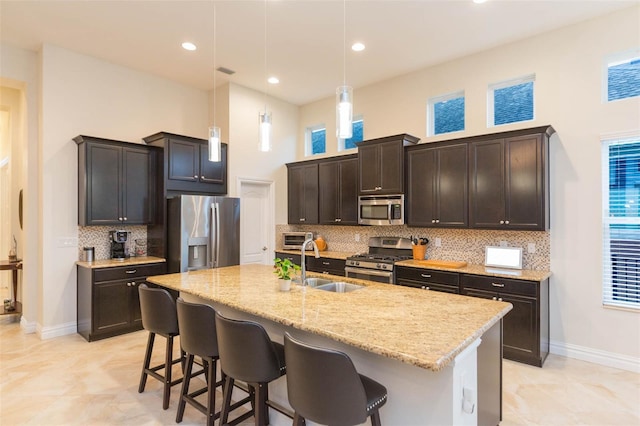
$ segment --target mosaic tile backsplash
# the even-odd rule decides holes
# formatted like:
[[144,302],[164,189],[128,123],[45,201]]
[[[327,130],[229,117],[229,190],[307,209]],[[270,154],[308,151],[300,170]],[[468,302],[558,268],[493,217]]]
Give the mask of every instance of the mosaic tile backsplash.
[[[346,252],[360,253],[368,251],[368,238],[376,236],[394,236],[407,238],[411,236],[425,237],[429,239],[426,254],[426,259],[433,259],[459,261],[465,261],[472,264],[484,264],[485,246],[499,246],[503,241],[510,247],[523,247],[523,269],[550,271],[550,233],[543,231],[512,231],[457,229],[415,228],[404,226],[332,226],[310,225],[276,225],[276,249],[282,249],[282,240],[281,233],[286,232],[311,232],[322,235],[327,242],[328,250]],[[535,244],[535,253],[528,253],[528,246],[531,243]],[[441,247],[436,247],[435,242],[436,238],[441,238]],[[359,235],[359,242],[355,239]]]
[[95,253],[95,260],[110,259],[110,248],[109,231],[116,230],[121,230],[130,232],[127,246],[130,257],[135,255],[135,239],[146,240],[147,236],[147,226],[121,226],[117,228],[110,226],[87,226],[85,227],[78,227],[78,260],[84,260],[84,256],[83,247],[94,247]]

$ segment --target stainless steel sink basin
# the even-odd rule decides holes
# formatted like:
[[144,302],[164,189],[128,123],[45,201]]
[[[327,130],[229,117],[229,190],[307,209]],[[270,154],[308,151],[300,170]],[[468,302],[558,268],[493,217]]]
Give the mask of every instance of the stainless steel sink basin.
[[320,285],[316,287],[317,289],[327,291],[339,293],[344,293],[354,291],[365,287],[357,284],[348,283],[344,282],[328,282],[330,283]]
[[320,286],[332,283],[333,281],[328,279],[322,278],[310,277],[312,278],[307,278],[306,281],[307,286],[311,287],[316,288]]

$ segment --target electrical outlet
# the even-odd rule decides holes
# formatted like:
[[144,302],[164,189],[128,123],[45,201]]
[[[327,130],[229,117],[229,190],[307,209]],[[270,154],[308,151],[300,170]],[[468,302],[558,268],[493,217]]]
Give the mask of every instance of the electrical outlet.
[[355,241],[355,242],[359,242],[360,240],[360,234],[358,233],[356,233],[354,237]]
[[77,248],[78,246],[78,238],[76,237],[61,237],[57,238],[57,247],[60,248],[70,248],[74,247]]
[[441,238],[437,237],[435,239],[435,246],[437,247],[441,247]]
[[528,243],[528,253],[534,253],[536,252],[536,248],[535,243]]
[[500,244],[499,242],[500,247],[507,247],[508,245],[507,241],[500,241]]

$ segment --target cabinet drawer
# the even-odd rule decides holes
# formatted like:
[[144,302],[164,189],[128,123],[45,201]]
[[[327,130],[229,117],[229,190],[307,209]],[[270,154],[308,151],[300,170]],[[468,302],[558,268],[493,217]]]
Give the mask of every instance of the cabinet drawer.
[[165,273],[165,263],[157,263],[153,264],[146,264],[107,268],[102,268],[94,270],[94,282],[98,282],[118,280],[133,278],[147,277],[154,275],[160,275]]
[[316,258],[312,256],[310,257],[306,257],[307,267],[308,270],[316,272],[325,272],[340,275],[344,275],[344,270],[346,262],[345,260],[328,258]]
[[283,259],[287,259],[299,266],[301,265],[301,255],[291,254],[280,252],[276,252],[276,257]]
[[457,285],[440,284],[436,283],[420,282],[413,280],[397,279],[396,284],[403,286],[435,291],[444,292],[452,294],[459,294],[459,289]]
[[396,276],[399,279],[404,279],[418,281],[426,283],[437,283],[458,286],[459,282],[459,274],[454,272],[450,272],[428,269],[415,268],[401,267],[397,267]]
[[535,297],[537,294],[538,282],[531,281],[507,279],[503,278],[472,275],[462,274],[461,281],[463,287],[468,288],[468,287],[487,291],[525,295]]

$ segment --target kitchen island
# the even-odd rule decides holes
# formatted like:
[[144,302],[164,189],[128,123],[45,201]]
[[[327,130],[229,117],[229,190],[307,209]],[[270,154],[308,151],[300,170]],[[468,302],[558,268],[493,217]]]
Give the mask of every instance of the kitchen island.
[[[384,425],[466,424],[497,424],[500,418],[501,392],[501,319],[512,307],[508,303],[413,289],[340,277],[322,276],[338,280],[361,284],[364,288],[348,293],[335,293],[294,285],[290,292],[280,292],[277,279],[270,265],[244,265],[149,277],[148,281],[180,292],[185,300],[210,304],[227,316],[254,320],[263,324],[273,339],[282,343],[285,330],[305,342],[346,351],[360,372],[384,384],[389,392],[388,403],[379,411]],[[270,386],[270,397],[286,406],[286,381],[282,377]],[[273,413],[272,424],[291,424],[288,420]]]

